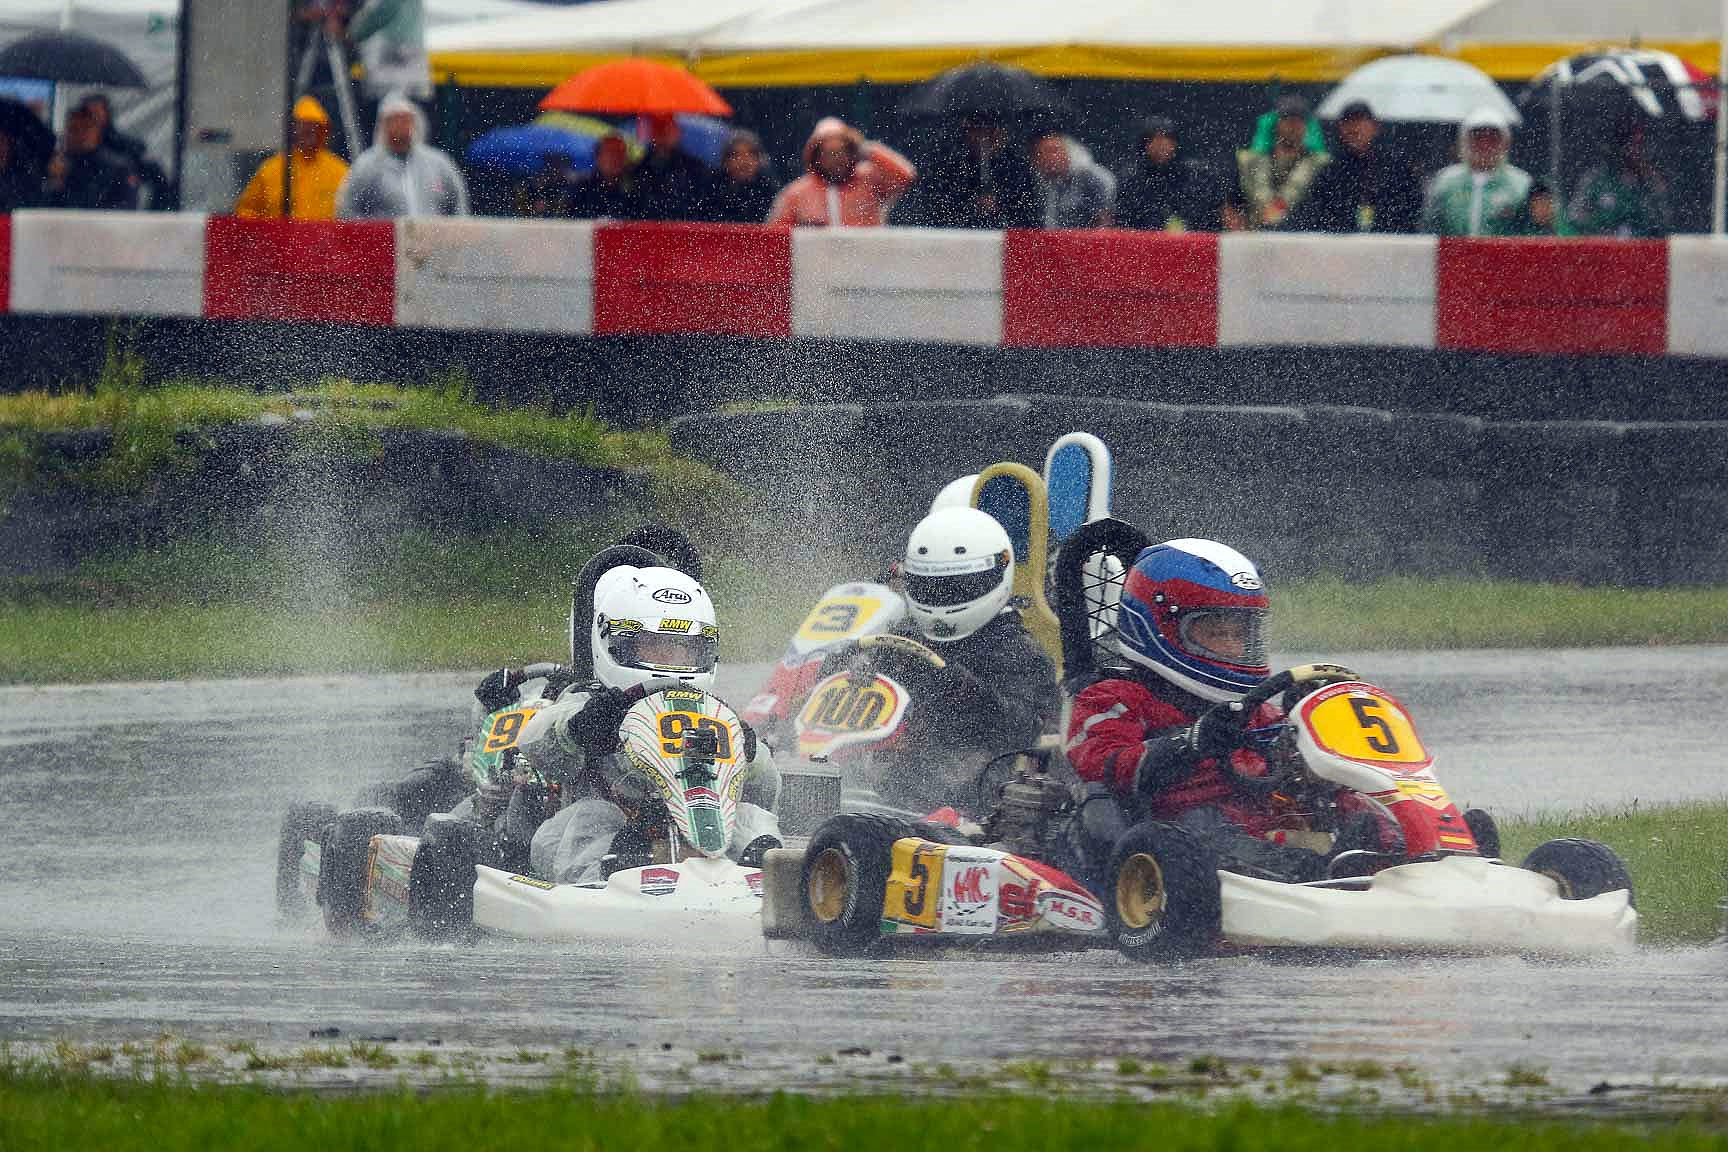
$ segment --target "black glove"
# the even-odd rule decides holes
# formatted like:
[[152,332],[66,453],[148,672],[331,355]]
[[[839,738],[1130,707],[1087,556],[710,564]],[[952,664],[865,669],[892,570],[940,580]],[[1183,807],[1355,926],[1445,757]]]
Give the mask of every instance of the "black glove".
[[521,668],[499,668],[485,677],[475,689],[475,696],[486,712],[493,712],[517,702],[518,697],[517,690],[525,679]]
[[619,739],[618,732],[623,719],[631,704],[623,690],[602,687],[593,693],[580,711],[568,721],[567,732],[569,739],[576,743],[590,756],[604,755],[616,749]]
[[758,738],[754,728],[740,719],[739,724],[743,738],[743,761],[747,765],[755,760],[758,744]]
[[1196,759],[1208,759],[1228,755],[1233,751],[1244,746],[1247,741],[1246,730],[1248,718],[1238,703],[1224,703],[1216,706],[1201,715],[1187,730],[1187,744]]
[[578,678],[576,673],[569,667],[561,664],[554,666],[554,670],[546,676],[546,685],[543,691],[544,697],[549,700],[554,700],[573,684]]

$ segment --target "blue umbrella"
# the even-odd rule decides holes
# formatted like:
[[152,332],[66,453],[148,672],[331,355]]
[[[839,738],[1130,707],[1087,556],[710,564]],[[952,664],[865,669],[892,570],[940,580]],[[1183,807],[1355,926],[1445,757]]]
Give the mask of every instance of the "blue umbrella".
[[586,170],[593,166],[597,142],[593,137],[555,125],[531,123],[495,129],[476,139],[467,150],[466,157],[470,164],[515,176],[529,176],[540,170],[547,155],[558,155],[568,159],[573,169]]

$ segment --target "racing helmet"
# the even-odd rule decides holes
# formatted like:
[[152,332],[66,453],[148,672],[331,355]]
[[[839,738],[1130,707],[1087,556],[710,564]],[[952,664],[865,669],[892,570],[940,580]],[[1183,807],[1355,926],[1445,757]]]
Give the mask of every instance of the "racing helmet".
[[937,642],[953,642],[975,633],[1007,607],[1011,592],[1014,560],[1010,539],[1000,524],[988,514],[970,507],[941,508],[927,515],[911,532],[901,570],[910,614],[925,637]]
[[596,583],[593,596],[594,612],[590,632],[591,657],[595,676],[605,686],[621,689],[661,678],[674,677],[706,691],[712,689],[717,664],[718,630],[714,606],[701,584],[685,573],[671,568],[622,565],[608,569]]
[[970,474],[951,481],[942,488],[932,502],[929,511],[934,512],[946,508],[963,508],[971,506],[972,493],[978,479],[978,474]]
[[1263,638],[1268,604],[1263,582],[1255,565],[1235,549],[1212,541],[1181,538],[1142,549],[1124,580],[1118,615],[1118,647],[1123,656],[1189,693],[1212,702],[1236,701],[1270,674]]

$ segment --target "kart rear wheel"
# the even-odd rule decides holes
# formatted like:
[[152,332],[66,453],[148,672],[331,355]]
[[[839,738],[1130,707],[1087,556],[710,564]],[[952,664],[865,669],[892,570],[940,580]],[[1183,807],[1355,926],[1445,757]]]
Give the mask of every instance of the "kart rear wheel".
[[336,819],[337,811],[334,806],[322,803],[300,803],[292,806],[284,817],[280,828],[276,876],[276,907],[279,918],[287,922],[298,922],[304,918],[308,910],[302,882],[302,864],[306,841],[321,842],[325,827]]
[[408,884],[408,918],[411,931],[421,938],[439,940],[467,938],[473,927],[476,873],[475,826],[461,819],[429,819],[415,853]]
[[375,835],[400,835],[403,829],[401,818],[392,810],[380,808],[363,808],[341,813],[326,829],[323,837],[318,897],[326,927],[333,936],[352,935],[364,929],[363,903],[371,840]]
[[1221,913],[1217,865],[1210,852],[1185,829],[1161,822],[1144,822],[1129,829],[1118,842],[1111,856],[1104,905],[1109,932],[1124,955],[1139,961],[1153,961],[1205,953],[1213,946],[1219,931]]
[[1635,895],[1632,880],[1623,862],[1611,848],[1598,842],[1577,838],[1551,840],[1540,845],[1525,858],[1522,867],[1546,876],[1555,881],[1562,899],[1583,900],[1608,892],[1626,890],[1630,903],[1635,906]]
[[861,955],[880,939],[884,899],[892,865],[892,847],[895,842],[918,834],[911,822],[895,817],[871,813],[844,813],[831,818],[816,830],[805,852],[801,881],[804,903],[805,935],[825,954],[839,956]]
[[1468,809],[1462,814],[1464,822],[1477,844],[1479,853],[1483,858],[1496,859],[1501,858],[1502,846],[1497,824],[1489,812],[1479,809]]

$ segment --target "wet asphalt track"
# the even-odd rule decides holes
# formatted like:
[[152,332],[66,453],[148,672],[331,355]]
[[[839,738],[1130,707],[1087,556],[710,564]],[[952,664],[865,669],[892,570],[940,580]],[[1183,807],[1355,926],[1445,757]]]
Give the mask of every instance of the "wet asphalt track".
[[[825,1089],[948,1063],[961,1074],[1009,1061],[1134,1058],[1178,1066],[1200,1054],[1271,1066],[1294,1059],[1409,1062],[1446,1085],[1486,1084],[1516,1061],[1545,1067],[1557,1090],[1579,1093],[1597,1081],[1728,1084],[1728,951],[1656,952],[1606,964],[1552,965],[1518,959],[1366,961],[1316,966],[1235,957],[1149,971],[1105,953],[928,957],[836,963],[778,948],[715,955],[686,940],[650,954],[492,943],[469,949],[339,947],[274,929],[271,886],[276,825],[285,806],[298,798],[348,799],[361,784],[451,748],[464,728],[470,677],[439,675],[0,689],[0,1042],[181,1036],[303,1047],[316,1027],[505,1053],[524,1047],[577,1048],[629,1063],[651,1085],[695,1070],[715,1087]],[[1503,813],[1717,797],[1728,792],[1714,703],[1728,693],[1728,647],[1536,653],[1368,654],[1347,661],[1401,696],[1413,712],[1455,798]],[[725,694],[743,700],[765,669],[737,669]],[[741,1053],[744,1059],[714,1064],[697,1053]]]

